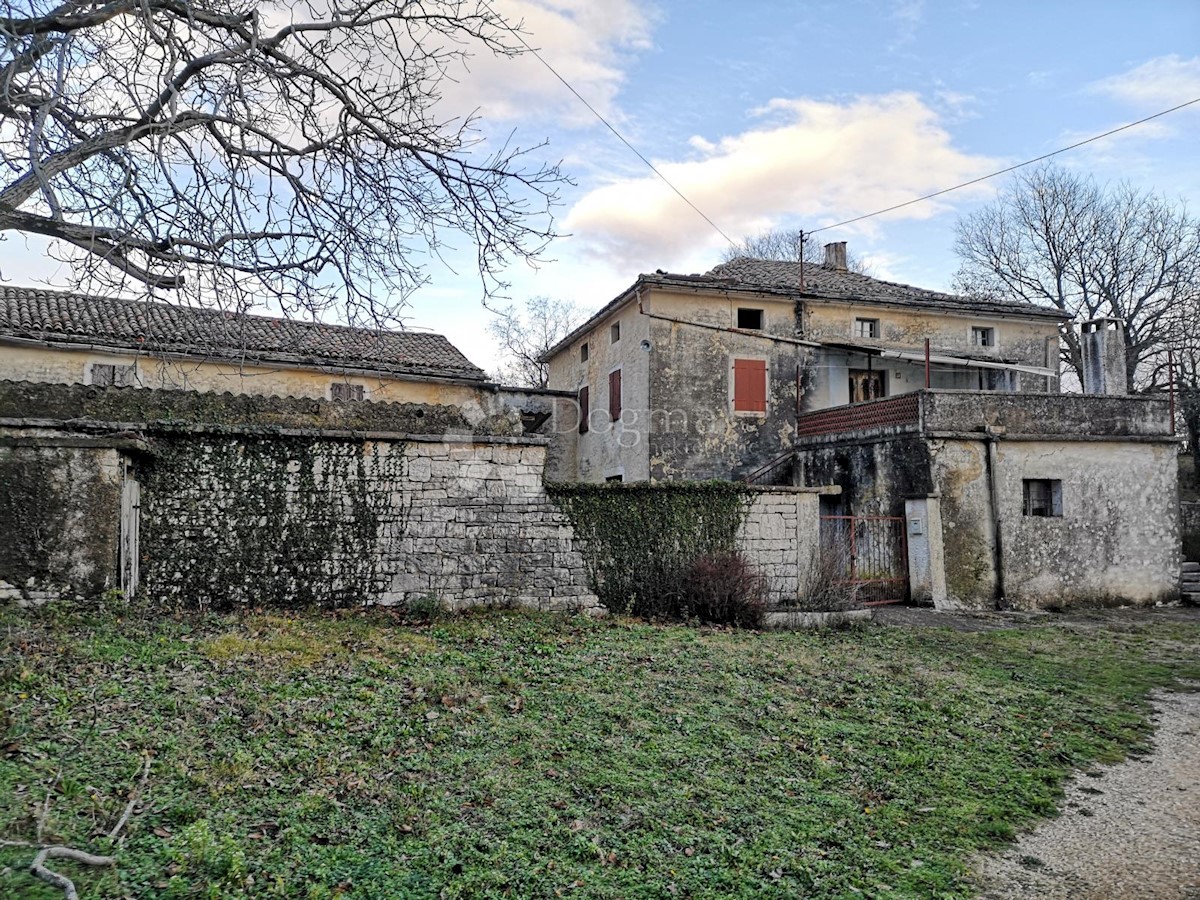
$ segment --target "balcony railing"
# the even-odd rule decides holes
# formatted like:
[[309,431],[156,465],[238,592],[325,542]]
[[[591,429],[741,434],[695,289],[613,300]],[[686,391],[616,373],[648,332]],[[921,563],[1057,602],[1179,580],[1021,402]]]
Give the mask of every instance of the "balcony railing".
[[918,425],[920,421],[920,395],[914,392],[894,397],[816,411],[800,416],[797,421],[797,430],[799,438],[849,433],[897,426]]

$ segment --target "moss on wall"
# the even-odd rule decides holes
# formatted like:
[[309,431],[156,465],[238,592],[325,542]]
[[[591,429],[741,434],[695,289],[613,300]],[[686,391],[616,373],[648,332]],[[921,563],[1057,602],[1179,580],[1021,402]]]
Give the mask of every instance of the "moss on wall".
[[269,606],[344,605],[374,602],[388,586],[390,574],[382,569],[378,546],[383,528],[394,534],[403,532],[406,511],[394,489],[404,476],[403,445],[391,444],[387,453],[377,444],[351,440],[244,436],[237,438],[175,436],[159,442],[155,456],[143,465],[142,549],[146,567],[142,581],[149,596],[195,605],[219,607],[240,603]]
[[679,590],[682,573],[700,556],[736,551],[738,533],[755,493],[748,486],[731,481],[655,483],[569,484],[547,485],[550,496],[565,512],[580,543],[591,586],[605,607],[615,612],[652,616],[675,617],[679,612]]

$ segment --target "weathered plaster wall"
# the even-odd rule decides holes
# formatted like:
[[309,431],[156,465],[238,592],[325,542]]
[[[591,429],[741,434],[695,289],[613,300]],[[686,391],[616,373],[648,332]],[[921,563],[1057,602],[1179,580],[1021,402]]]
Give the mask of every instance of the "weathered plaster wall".
[[85,351],[6,344],[0,346],[0,380],[27,381],[67,384],[90,384],[90,365],[96,363],[136,366],[138,387],[318,399],[329,399],[331,386],[335,381],[363,385],[366,398],[382,402],[406,402],[460,407],[469,418],[478,421],[487,415],[487,397],[475,385],[375,376],[343,374],[335,367],[326,370],[243,365],[213,361],[169,359],[153,355],[102,351]]
[[[880,321],[881,337],[867,343],[899,350],[922,350],[926,339],[930,340],[932,352],[1012,359],[1027,365],[1054,368],[1058,337],[1057,324],[1054,320],[1003,318],[941,311],[908,309],[859,303],[841,303],[834,301],[806,300],[804,308],[804,338],[820,341],[838,341],[859,340],[854,335],[855,318],[874,318]],[[972,327],[994,327],[997,340],[996,346],[987,349],[972,344]],[[1036,387],[1030,384],[1026,390],[1045,389],[1044,385]]]
[[811,443],[798,451],[797,460],[802,484],[809,487],[837,486],[842,490],[837,504],[842,514],[899,516],[904,514],[905,497],[924,496],[932,491],[928,445],[922,437],[907,437],[899,439]]
[[79,597],[93,596],[118,585],[119,509],[123,466],[116,449],[63,446],[43,435],[22,441],[0,434],[0,589],[0,601],[7,599],[35,603],[62,596]]
[[995,554],[995,531],[988,471],[989,461],[984,441],[931,440],[930,446],[932,493],[935,489],[940,495],[947,603],[951,607],[988,609],[996,606],[998,581]]
[[[564,416],[560,439],[556,442],[555,480],[576,480],[595,483],[618,477],[627,482],[648,480],[650,476],[646,441],[650,419],[649,382],[650,354],[642,349],[641,343],[649,338],[649,324],[634,304],[629,304],[604,319],[550,361],[549,383],[552,388],[576,393],[586,385],[589,390],[588,430],[580,435],[577,416],[572,430],[569,417]],[[616,367],[622,371],[622,416],[616,423],[609,419],[609,375]],[[611,327],[620,324],[620,339],[614,343],[611,339]],[[588,345],[588,360],[581,360],[581,346]],[[566,463],[574,459],[575,471],[568,472]]]
[[1122,396],[982,393],[971,391],[934,391],[923,395],[925,429],[931,432],[972,432],[986,427],[1001,428],[1008,434],[1043,435],[1087,435],[1164,437],[1173,434],[1169,400],[1137,396]]
[[[797,373],[799,368],[802,386],[810,355],[810,348],[794,343],[795,321],[793,304],[744,298],[713,303],[712,298],[655,291],[645,299],[647,308],[656,318],[651,318],[651,336],[649,465],[653,480],[741,477],[780,455],[790,447],[795,432]],[[738,358],[767,360],[767,410],[765,414],[738,413],[733,410],[733,360]],[[739,307],[764,310],[764,331],[729,330]],[[716,327],[701,328],[671,320],[702,322]]]
[[[1059,605],[1147,604],[1177,598],[1180,561],[1180,547],[1177,493],[1177,448],[1171,443],[1091,442],[1067,444],[1050,441],[999,442],[996,471],[1003,546],[1005,600],[1019,608]],[[1022,478],[1062,479],[1062,517],[1032,518],[1022,514]]]

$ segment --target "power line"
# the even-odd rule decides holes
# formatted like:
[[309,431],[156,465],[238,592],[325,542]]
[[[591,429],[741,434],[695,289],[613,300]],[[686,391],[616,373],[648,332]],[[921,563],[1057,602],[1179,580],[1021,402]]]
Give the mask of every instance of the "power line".
[[1168,109],[1053,151],[995,172],[895,205],[834,224],[815,229],[806,233],[812,234],[841,227],[893,211],[958,190],[1019,169],[1137,126],[1200,102],[1199,97]]
[[494,11],[486,0],[480,0],[481,4],[499,20],[541,64],[554,75],[576,98],[653,172],[666,185],[734,248],[738,246],[717,224],[689,199],[646,157],[628,140],[583,96],[533,47],[528,43],[522,35]]

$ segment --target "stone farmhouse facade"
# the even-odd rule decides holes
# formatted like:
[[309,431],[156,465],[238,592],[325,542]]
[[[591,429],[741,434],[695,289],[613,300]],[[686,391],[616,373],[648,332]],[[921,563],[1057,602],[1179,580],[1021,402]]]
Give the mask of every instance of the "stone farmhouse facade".
[[[1177,597],[1180,560],[1176,474],[1178,445],[1166,399],[1125,396],[1123,334],[1114,320],[1081,323],[1085,376],[1084,395],[1061,395],[1058,373],[1059,310],[931,292],[846,271],[844,244],[827,245],[825,265],[738,259],[700,275],[646,274],[548,353],[551,388],[576,392],[580,414],[575,429],[559,429],[556,479],[581,481],[727,479],[819,490],[824,541],[866,559],[873,543],[898,561],[908,596],[942,607],[1029,607],[1106,603],[1152,603]],[[884,537],[864,538],[881,519],[901,530]],[[845,535],[851,519],[863,528],[856,543]]]
[[930,347],[929,386],[936,389],[1058,392],[1056,350],[1062,313],[1028,305],[969,299],[880,280],[845,269],[845,244],[829,244],[825,265],[737,258],[702,275],[645,274],[547,353],[551,388],[576,393],[581,414],[574,430],[564,421],[559,433],[561,469],[552,476],[562,480],[656,481],[683,478],[742,478],[789,449],[797,436],[797,418],[810,411],[908,393],[926,387],[926,340]]

